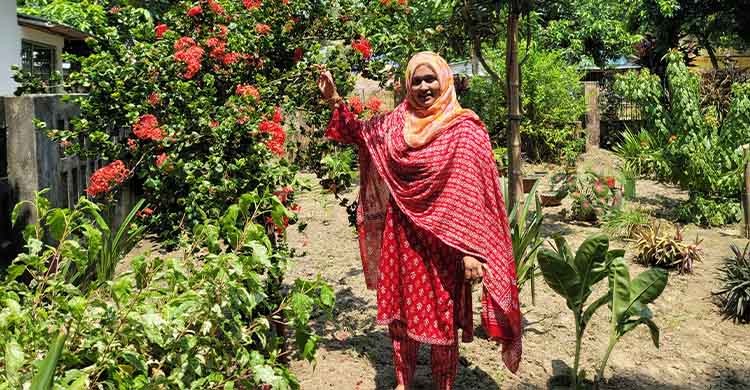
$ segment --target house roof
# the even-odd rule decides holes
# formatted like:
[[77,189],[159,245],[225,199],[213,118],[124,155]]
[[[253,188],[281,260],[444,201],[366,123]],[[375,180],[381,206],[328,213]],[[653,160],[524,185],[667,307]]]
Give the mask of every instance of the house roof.
[[91,35],[64,24],[55,22],[36,16],[34,16],[18,13],[17,18],[19,25],[43,31],[48,33],[62,36],[69,40],[83,40],[91,36]]
[[[454,75],[461,75],[474,76],[472,69],[472,65],[470,60],[464,60],[466,61],[461,61],[450,63],[449,65],[451,68]],[[478,69],[477,76],[486,76],[488,75],[484,67],[483,68],[482,63],[478,64]]]
[[591,59],[583,59],[578,65],[579,70],[591,71],[621,70],[639,69],[642,67],[636,63],[637,58],[633,57],[620,56],[620,57],[613,59],[608,60],[603,68],[595,65]]

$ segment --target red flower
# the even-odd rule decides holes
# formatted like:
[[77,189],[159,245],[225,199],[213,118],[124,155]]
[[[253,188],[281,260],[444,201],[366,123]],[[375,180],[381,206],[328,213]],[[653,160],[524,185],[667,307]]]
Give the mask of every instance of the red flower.
[[155,34],[157,39],[161,39],[165,33],[169,30],[169,27],[165,24],[160,24],[155,27]]
[[381,108],[381,104],[382,104],[381,100],[376,97],[377,96],[373,96],[367,101],[366,106],[366,108],[374,112],[379,112]]
[[226,43],[218,38],[212,37],[207,40],[206,45],[211,49],[210,56],[217,60],[223,61],[224,55],[225,55]]
[[116,160],[94,172],[90,178],[88,187],[85,191],[89,196],[94,197],[107,192],[115,185],[119,185],[126,180],[130,172],[121,160]]
[[289,4],[289,0],[281,0],[282,4],[287,5]]
[[296,203],[294,203],[288,208],[292,211],[296,213],[298,213],[302,211],[302,209],[300,205]]
[[198,16],[198,15],[202,14],[203,11],[201,6],[200,5],[196,5],[188,10],[187,12],[187,16],[192,17]]
[[407,5],[408,1],[409,0],[397,0],[400,5],[405,6]]
[[300,61],[303,57],[304,53],[303,49],[300,47],[296,47],[293,54],[293,60],[295,63]]
[[223,61],[224,65],[230,65],[235,63],[238,62],[241,57],[240,53],[232,52],[230,53],[226,53],[223,57]]
[[372,56],[372,48],[370,42],[364,37],[360,35],[360,39],[352,41],[351,46],[362,55],[364,59],[370,59]]
[[248,96],[252,96],[255,100],[256,102],[260,102],[260,94],[258,90],[253,86],[249,85],[238,85],[235,92],[239,96],[247,97]]
[[284,144],[286,137],[286,135],[281,125],[275,122],[266,120],[261,122],[259,126],[259,131],[262,133],[267,133],[271,135],[271,138],[266,142],[266,146],[268,147],[270,151],[278,156],[282,156],[284,153]]
[[225,25],[221,24],[220,23],[217,27],[219,31],[218,33],[221,37],[226,38],[228,34],[228,27]]
[[113,6],[115,7],[110,8],[109,12],[112,14],[117,14],[121,11],[121,7],[117,6]]
[[259,24],[256,24],[255,29],[258,34],[264,35],[270,32],[271,31],[271,27],[269,25],[261,23],[257,23]]
[[157,156],[155,160],[155,164],[157,167],[161,167],[164,164],[168,157],[166,154],[167,153],[161,153],[161,154]]
[[262,5],[262,0],[243,0],[243,3],[245,7],[249,10],[254,10],[260,8]]
[[156,106],[160,103],[161,99],[158,93],[154,92],[153,92],[149,95],[148,99],[149,103],[153,106]]
[[182,37],[174,43],[175,52],[174,56],[175,60],[186,64],[186,70],[183,76],[186,79],[191,79],[201,70],[201,64],[205,51],[199,46],[196,43],[192,38],[186,37]]
[[380,0],[380,2],[381,4],[386,6],[390,5],[391,0]]
[[151,208],[147,207],[137,212],[136,215],[139,218],[146,218],[152,216],[154,212]]
[[218,1],[214,0],[208,0],[208,4],[210,9],[215,13],[219,15],[225,15],[226,13],[224,9]]
[[140,117],[138,121],[133,126],[132,130],[134,135],[141,140],[149,140],[158,141],[162,140],[164,136],[162,131],[159,127],[157,118],[153,114],[148,114]]
[[279,106],[275,107],[273,118],[273,121],[277,123],[282,123],[283,121],[283,115],[282,110]]
[[219,126],[219,122],[215,120],[212,120],[210,123],[210,127],[213,128],[215,128]]
[[135,152],[138,146],[137,142],[133,139],[132,138],[128,138],[127,142],[128,148],[131,152]]
[[364,107],[362,102],[360,98],[358,96],[354,96],[350,98],[348,102],[350,106],[352,111],[356,114],[360,114],[364,111]]
[[611,189],[612,189],[615,187],[616,183],[615,178],[610,176],[609,175],[606,179],[607,186]]
[[273,193],[278,199],[279,199],[282,204],[286,204],[289,196],[293,192],[293,188],[291,186],[287,186]]

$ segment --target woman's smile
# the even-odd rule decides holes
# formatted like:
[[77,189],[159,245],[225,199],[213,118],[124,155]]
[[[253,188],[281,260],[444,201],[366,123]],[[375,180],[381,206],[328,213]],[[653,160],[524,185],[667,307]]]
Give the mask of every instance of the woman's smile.
[[436,73],[430,66],[422,65],[415,70],[410,83],[411,92],[414,97],[415,102],[421,109],[429,108],[437,99],[440,95],[440,90],[441,86]]

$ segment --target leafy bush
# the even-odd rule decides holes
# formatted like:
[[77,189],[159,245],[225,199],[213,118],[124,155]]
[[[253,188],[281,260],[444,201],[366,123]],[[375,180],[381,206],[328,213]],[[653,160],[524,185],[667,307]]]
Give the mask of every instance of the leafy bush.
[[555,179],[565,183],[564,188],[558,191],[570,194],[573,200],[570,211],[571,218],[575,220],[593,222],[603,218],[612,207],[620,202],[619,195],[615,191],[615,187],[616,183],[614,178],[607,178],[601,177],[593,172],[589,171],[579,174],[571,174],[563,176],[559,176]]
[[636,261],[642,264],[656,266],[666,268],[675,268],[680,273],[692,273],[696,262],[702,261],[702,250],[701,246],[702,242],[697,236],[693,243],[687,243],[683,241],[682,233],[679,228],[675,228],[674,234],[670,234],[662,231],[661,225],[649,226],[639,232],[636,236],[636,241],[635,245],[638,251]]
[[723,284],[720,290],[714,293],[720,300],[723,313],[726,318],[730,318],[737,322],[744,323],[750,323],[750,243],[748,243],[742,251],[734,244],[730,245],[734,256],[726,259],[719,271],[720,275],[719,279]]
[[628,207],[622,207],[620,208],[612,208],[608,213],[604,215],[602,228],[604,232],[613,237],[628,239],[635,237],[641,231],[651,224],[651,218],[643,209]]
[[321,185],[335,193],[350,188],[354,181],[356,174],[356,160],[354,152],[351,148],[343,148],[326,155],[320,162],[322,176]]
[[[51,383],[64,388],[255,388],[265,384],[279,389],[300,387],[283,362],[285,357],[295,353],[308,360],[313,360],[318,338],[307,324],[317,307],[331,311],[334,301],[333,291],[321,281],[297,281],[287,288],[280,283],[289,253],[282,247],[274,246],[264,227],[254,222],[259,217],[268,216],[278,221],[290,216],[275,196],[250,193],[244,195],[217,220],[208,219],[197,225],[191,235],[184,231],[181,242],[182,254],[174,258],[139,256],[133,259],[128,271],[104,284],[77,285],[73,283],[78,270],[88,268],[95,235],[71,236],[63,232],[91,232],[99,230],[84,219],[59,217],[91,214],[93,205],[83,197],[75,209],[48,209],[42,197],[36,202],[37,222],[27,228],[27,248],[14,262],[0,288],[3,309],[0,313],[0,350],[4,351],[0,388],[22,388],[33,382],[40,385]],[[34,361],[47,352],[52,339],[57,339],[45,362]],[[55,246],[44,244],[42,237],[58,237],[59,244]],[[292,336],[293,345],[286,345],[287,336]],[[285,334],[287,324],[294,334]]]
[[742,220],[742,208],[739,202],[735,199],[717,199],[705,198],[698,196],[693,196],[685,203],[679,205],[676,211],[678,220],[687,223],[693,223],[705,226],[722,226],[728,224],[739,222]]
[[[585,139],[577,129],[576,125],[585,109],[580,81],[581,75],[575,67],[566,64],[560,52],[544,50],[533,44],[528,53],[522,53],[526,60],[523,65],[522,104],[525,115],[521,128],[523,146],[528,158],[534,160],[555,161],[575,159],[584,149]],[[471,79],[469,89],[460,96],[462,105],[475,111],[485,123],[495,144],[505,145],[505,126],[507,118],[507,109],[502,103],[505,99],[505,85],[492,82],[489,78],[475,77]],[[486,56],[489,63],[501,77],[504,73],[504,58],[502,50],[489,50]]]

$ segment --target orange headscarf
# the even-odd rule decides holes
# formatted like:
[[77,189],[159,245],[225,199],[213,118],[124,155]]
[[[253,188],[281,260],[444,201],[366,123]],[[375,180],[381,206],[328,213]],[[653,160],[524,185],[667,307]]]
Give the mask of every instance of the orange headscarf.
[[[461,107],[455,92],[452,70],[445,60],[438,54],[431,52],[421,52],[414,55],[410,60],[406,68],[405,83],[407,87],[407,111],[404,129],[404,137],[407,145],[413,148],[418,148],[427,144],[440,134],[444,130],[448,128],[458,120],[468,117],[479,121],[478,116],[472,111]],[[412,76],[418,67],[423,65],[429,66],[436,74],[440,85],[440,95],[430,107],[424,108],[417,108],[416,99],[410,88]]]

